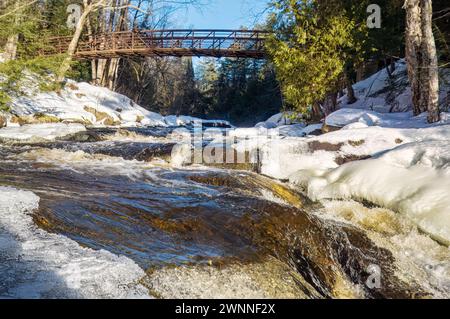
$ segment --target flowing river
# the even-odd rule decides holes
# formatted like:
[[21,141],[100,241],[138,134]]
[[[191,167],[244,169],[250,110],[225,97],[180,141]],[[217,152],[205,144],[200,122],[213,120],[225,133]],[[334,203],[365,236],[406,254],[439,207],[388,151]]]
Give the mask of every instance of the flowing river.
[[[34,223],[47,232],[62,235],[87,248],[107,251],[130,259],[147,273],[141,281],[151,297],[261,297],[284,298],[421,298],[449,296],[449,281],[441,282],[437,273],[449,261],[448,250],[417,232],[414,243],[407,226],[398,221],[394,213],[354,202],[331,202],[324,206],[310,201],[299,191],[284,184],[249,171],[195,165],[178,168],[170,164],[170,156],[175,143],[171,129],[90,130],[82,139],[45,143],[4,145],[0,147],[0,185],[31,191],[40,197],[39,209],[32,214]],[[373,219],[362,223],[357,220],[358,213],[365,210]],[[419,257],[415,254],[426,246],[429,255]],[[0,295],[8,289],[0,285]],[[412,252],[409,257],[401,255],[406,251]]]

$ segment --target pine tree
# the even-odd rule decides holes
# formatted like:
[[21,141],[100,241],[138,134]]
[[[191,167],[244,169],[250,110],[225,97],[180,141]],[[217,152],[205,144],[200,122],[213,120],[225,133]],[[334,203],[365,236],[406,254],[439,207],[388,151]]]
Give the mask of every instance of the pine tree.
[[286,101],[301,113],[312,113],[314,108],[318,101],[323,101],[327,95],[337,91],[342,78],[346,73],[346,67],[350,64],[352,69],[363,57],[363,44],[367,34],[366,26],[359,23],[356,18],[359,14],[352,12],[356,9],[352,5],[343,6],[349,2],[316,0],[305,2],[286,0],[280,0],[275,2],[278,14],[271,17],[271,24],[277,33],[268,43],[267,48],[275,66],[278,78],[281,84]]

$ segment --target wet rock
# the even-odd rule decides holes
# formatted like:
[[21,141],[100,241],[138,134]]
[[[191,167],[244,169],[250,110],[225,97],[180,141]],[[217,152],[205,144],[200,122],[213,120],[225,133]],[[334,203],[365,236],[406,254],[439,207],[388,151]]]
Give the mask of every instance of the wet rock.
[[65,141],[78,142],[97,142],[102,141],[102,140],[101,136],[91,131],[83,131],[60,138],[59,140]]
[[11,123],[17,124],[21,126],[26,124],[26,121],[21,117],[17,115],[13,114],[12,113],[11,120],[10,118]]
[[103,112],[99,111],[92,107],[88,106],[84,106],[84,110],[92,114],[96,117],[96,121],[108,126],[114,126],[122,124],[120,122],[115,120],[115,119],[105,112]]
[[58,123],[62,121],[57,117],[56,116],[42,113],[35,113],[37,114],[29,115],[21,115],[23,116],[13,115],[11,118],[11,122],[17,124],[21,125],[20,126],[28,124],[39,124]]
[[307,143],[310,151],[312,152],[319,151],[323,151],[336,152],[341,150],[341,149],[344,145],[344,143],[332,144],[334,143],[316,141],[312,141]]
[[[402,281],[396,276],[395,261],[390,252],[377,246],[361,231],[354,228],[328,222],[323,222],[303,211],[294,211],[287,207],[281,207],[272,203],[260,204],[258,217],[254,215],[247,215],[242,222],[242,236],[249,236],[254,244],[258,245],[287,263],[293,265],[302,276],[324,297],[331,297],[335,298],[344,297],[358,298],[362,297],[377,298],[411,298],[417,295],[420,289]],[[370,265],[376,265],[381,271],[383,284],[379,288],[373,289],[367,286],[366,281],[370,278]],[[353,285],[357,285],[364,294],[363,296],[358,295]]]
[[335,158],[335,162],[339,165],[342,165],[351,162],[355,161],[364,160],[371,158],[371,156],[359,155],[347,154],[349,155],[345,155],[339,156]]
[[322,132],[325,133],[323,134],[336,131],[341,130],[342,127],[338,127],[325,124],[324,124],[322,128]]
[[199,174],[190,174],[187,178],[198,183],[220,187],[226,187],[236,191],[255,196],[261,196],[261,190],[269,190],[274,196],[287,203],[295,207],[300,208],[306,205],[312,205],[310,200],[295,190],[292,189],[286,185],[276,181],[256,174],[246,173],[239,173],[220,171],[215,172],[210,172]]
[[0,128],[6,127],[7,123],[7,121],[6,117],[0,114]]
[[170,163],[172,150],[175,145],[174,143],[163,143],[159,144],[157,143],[149,146],[144,149],[133,157],[137,160],[140,161],[151,161],[152,159],[159,158],[164,160]]

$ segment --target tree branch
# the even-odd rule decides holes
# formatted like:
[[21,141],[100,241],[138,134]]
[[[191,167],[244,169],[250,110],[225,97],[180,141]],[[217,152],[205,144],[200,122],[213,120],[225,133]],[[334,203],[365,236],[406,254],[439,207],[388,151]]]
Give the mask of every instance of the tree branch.
[[24,8],[30,6],[39,1],[40,0],[34,0],[28,3],[18,7],[11,11],[0,16],[0,20],[1,19],[10,15],[18,11],[19,11]]

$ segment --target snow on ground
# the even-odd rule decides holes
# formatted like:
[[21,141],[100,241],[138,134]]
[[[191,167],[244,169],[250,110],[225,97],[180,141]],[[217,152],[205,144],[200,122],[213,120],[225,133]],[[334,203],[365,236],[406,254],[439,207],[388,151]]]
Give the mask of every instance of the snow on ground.
[[[262,174],[275,178],[287,180],[305,189],[311,198],[316,200],[335,199],[348,199],[365,200],[390,209],[408,217],[422,230],[442,243],[450,244],[450,141],[450,113],[442,112],[441,123],[427,124],[426,113],[416,116],[412,115],[411,96],[404,61],[398,61],[393,78],[389,77],[385,69],[354,85],[355,93],[358,99],[356,103],[348,105],[346,95],[339,100],[341,109],[329,115],[324,122],[328,125],[343,129],[316,137],[303,138],[296,125],[282,127],[284,134],[267,134],[256,144],[256,138],[237,144],[240,150],[254,151],[259,148]],[[256,135],[266,126],[268,131],[279,129],[277,122],[273,126],[269,120],[251,131]],[[444,83],[441,87],[441,101],[443,101],[449,87]]]
[[[53,92],[41,92],[35,87],[33,87],[33,78],[30,76],[30,87],[25,90],[27,94],[14,98],[11,108],[12,112],[19,116],[31,116],[37,114],[51,116],[66,122],[75,122],[97,126],[122,126],[126,127],[143,126],[184,126],[199,122],[210,125],[230,125],[229,122],[221,120],[204,120],[188,116],[169,116],[165,117],[154,112],[149,111],[138,105],[127,97],[106,88],[94,86],[87,83],[78,83],[73,81],[69,81],[65,88],[59,93]],[[9,125],[14,124],[9,121]]]
[[28,125],[13,127],[7,127],[0,130],[0,140],[11,140],[15,141],[32,140],[41,140],[54,141],[55,139],[74,134],[80,132],[86,131],[86,129],[83,125],[79,124],[48,123],[50,124],[38,124]]
[[56,117],[64,121],[73,122],[77,122],[100,125],[123,125],[141,123],[142,125],[165,126],[164,118],[160,115],[146,110],[135,104],[128,98],[120,94],[113,92],[106,88],[96,87],[86,83],[78,83],[70,81],[67,85],[60,93],[52,92],[41,93],[31,92],[14,99],[11,109],[16,114],[20,116],[27,116],[39,113]]
[[[339,99],[340,108],[364,109],[381,113],[404,112],[412,110],[411,88],[408,85],[407,66],[403,59],[396,62],[396,67],[391,78],[385,68],[374,74],[366,79],[354,84],[353,86],[357,99],[356,103],[348,104],[348,99],[346,95]],[[448,69],[441,69],[440,94],[441,102],[445,98],[449,89],[450,73]]]
[[[280,179],[288,179],[291,174],[299,170],[311,169],[322,170],[335,168],[346,162],[373,156],[380,152],[392,149],[402,144],[430,140],[437,140],[448,141],[450,134],[450,125],[444,125],[420,129],[404,129],[373,127],[341,130],[315,137],[305,138],[290,137],[286,138],[271,138],[264,144],[260,145],[262,173],[269,176]],[[255,146],[248,142],[249,148]]]
[[[443,122],[431,125],[425,124],[425,116],[413,119],[408,113],[390,114],[377,113],[377,120],[369,126],[365,123],[358,121],[348,125],[341,130],[315,137],[305,138],[292,137],[284,138],[272,138],[260,148],[261,173],[275,178],[287,180],[305,189],[310,197],[315,200],[334,199],[348,199],[365,200],[390,209],[406,216],[417,224],[419,228],[442,243],[450,244],[450,162],[450,125]],[[344,120],[349,119],[354,113],[344,109]],[[383,122],[387,127],[381,127]]]
[[[338,127],[343,127],[344,129],[361,128],[373,126],[392,128],[423,128],[437,125],[427,123],[427,114],[423,113],[418,116],[413,116],[412,112],[382,113],[366,110],[358,110],[347,108],[343,108],[329,115],[325,121],[327,125]],[[437,124],[443,124],[450,123],[450,113],[442,112],[441,122]]]
[[302,123],[302,121],[296,113],[290,111],[286,111],[274,115],[270,117],[270,118],[263,122],[261,122],[255,125],[256,128],[261,128],[270,129],[285,125],[298,124]]
[[372,159],[344,164],[338,168],[327,171],[312,170],[306,171],[299,171],[290,177],[291,182],[305,186],[309,197],[316,200],[321,199],[354,199],[365,200],[390,209],[403,214],[413,221],[424,231],[445,244],[450,245],[450,146],[447,140],[429,140],[422,142],[417,142],[403,145],[376,156]]
[[30,214],[38,207],[39,198],[31,192],[18,190],[12,188],[0,187],[0,298],[148,298],[148,291],[137,282],[146,275],[144,271],[128,258],[114,255],[106,251],[95,251],[87,248],[83,248],[73,241],[61,235],[51,234],[46,232],[35,225]]

